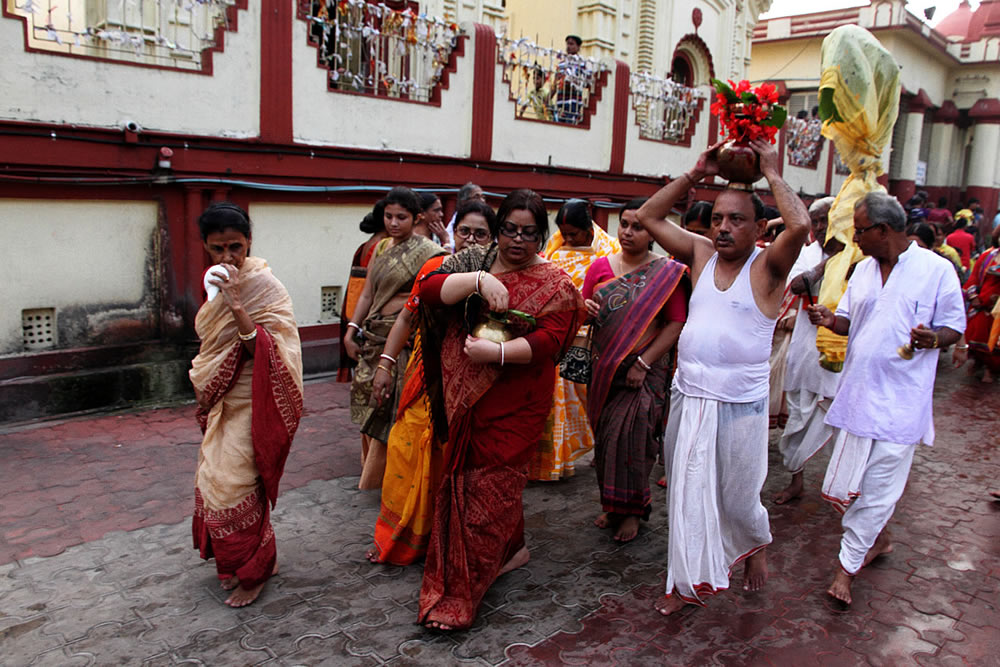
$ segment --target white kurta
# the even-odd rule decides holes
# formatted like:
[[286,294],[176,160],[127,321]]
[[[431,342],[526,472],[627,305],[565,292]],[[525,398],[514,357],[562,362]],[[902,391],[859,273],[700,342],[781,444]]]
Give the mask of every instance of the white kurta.
[[879,266],[875,259],[867,258],[858,263],[835,313],[850,320],[849,336],[842,380],[827,417],[827,423],[859,436],[896,443],[912,444],[933,442],[932,395],[939,354],[937,349],[916,350],[911,360],[901,359],[896,350],[910,341],[910,329],[921,323],[932,328],[946,327],[964,333],[966,318],[961,288],[952,265],[947,260],[913,243],[901,254],[883,286]]

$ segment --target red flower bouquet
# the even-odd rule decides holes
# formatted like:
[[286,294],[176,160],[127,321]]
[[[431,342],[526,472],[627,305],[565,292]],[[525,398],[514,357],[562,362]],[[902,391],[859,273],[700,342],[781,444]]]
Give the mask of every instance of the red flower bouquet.
[[753,183],[761,177],[759,170],[759,158],[749,145],[751,140],[765,138],[772,143],[776,143],[776,134],[787,118],[787,110],[778,104],[776,85],[765,83],[753,89],[747,80],[742,80],[737,84],[711,79],[717,91],[716,100],[711,106],[711,112],[718,117],[725,130],[728,141],[719,151],[719,162],[721,175],[731,182],[744,183]]

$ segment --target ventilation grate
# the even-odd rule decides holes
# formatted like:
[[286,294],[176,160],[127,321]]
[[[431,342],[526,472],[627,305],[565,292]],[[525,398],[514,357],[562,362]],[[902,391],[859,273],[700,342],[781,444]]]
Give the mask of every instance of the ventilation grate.
[[50,308],[22,309],[23,348],[27,351],[50,349],[56,347],[55,322],[55,308]]
[[321,306],[320,321],[334,321],[339,319],[342,286],[323,286],[321,289]]

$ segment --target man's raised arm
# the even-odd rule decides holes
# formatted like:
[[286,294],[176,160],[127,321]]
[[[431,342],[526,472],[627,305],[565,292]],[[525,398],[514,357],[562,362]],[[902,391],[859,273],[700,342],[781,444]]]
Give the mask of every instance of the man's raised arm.
[[798,256],[803,245],[809,236],[810,222],[808,211],[798,196],[780,175],[777,150],[769,142],[759,139],[751,142],[751,146],[760,156],[761,171],[767,180],[786,228],[767,249],[766,261],[768,270],[776,282],[784,283]]
[[673,180],[651,197],[637,212],[637,217],[641,224],[660,245],[677,260],[692,267],[697,254],[704,253],[705,257],[709,257],[713,250],[712,243],[706,238],[690,232],[669,221],[667,217],[674,205],[684,197],[688,191],[705,177],[717,174],[718,168],[714,158],[718,144],[701,155],[694,168],[680,177]]

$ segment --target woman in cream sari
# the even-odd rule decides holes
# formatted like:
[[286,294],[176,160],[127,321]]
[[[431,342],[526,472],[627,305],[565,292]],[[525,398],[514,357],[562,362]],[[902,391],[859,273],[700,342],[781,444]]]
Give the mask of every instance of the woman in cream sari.
[[379,243],[369,266],[364,288],[352,315],[344,341],[349,356],[358,362],[351,388],[351,420],[362,428],[362,471],[358,487],[362,489],[381,488],[386,462],[386,445],[403,387],[403,373],[395,373],[395,382],[376,400],[372,395],[373,379],[380,366],[390,370],[395,366],[406,369],[409,352],[405,347],[396,358],[384,354],[383,350],[392,327],[408,298],[418,272],[429,258],[446,253],[442,248],[428,239],[413,232],[415,221],[422,211],[417,195],[410,188],[396,187],[385,197],[384,219],[388,238]]
[[[587,386],[567,380],[557,375],[551,414],[537,450],[529,464],[529,480],[550,481],[572,476],[576,460],[594,448],[594,436],[587,418]],[[581,290],[589,267],[597,259],[622,250],[619,242],[594,223],[591,216],[589,203],[580,199],[571,199],[564,204],[556,218],[557,231],[547,244],[543,256],[570,276],[577,290]],[[578,333],[576,344],[585,344],[588,328],[582,327]]]
[[281,474],[302,413],[302,370],[300,341],[290,298],[263,259],[248,256],[251,240],[250,221],[245,211],[232,203],[217,203],[207,209],[198,220],[205,248],[214,263],[223,266],[225,275],[208,279],[220,291],[198,311],[195,328],[202,344],[189,372],[198,403],[197,418],[204,434],[195,481],[194,545],[205,559],[214,557],[222,588],[233,591],[225,603],[237,608],[254,602],[267,579],[277,571],[275,539],[268,513],[276,502]]

